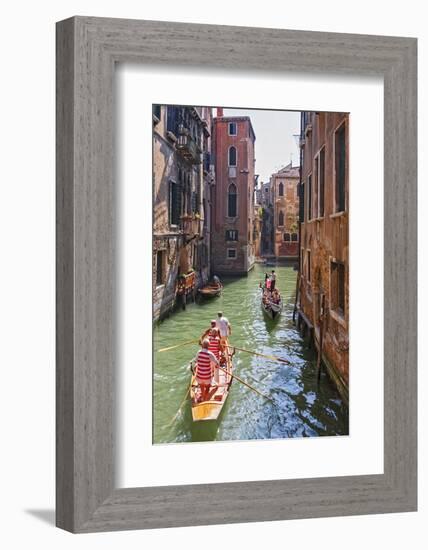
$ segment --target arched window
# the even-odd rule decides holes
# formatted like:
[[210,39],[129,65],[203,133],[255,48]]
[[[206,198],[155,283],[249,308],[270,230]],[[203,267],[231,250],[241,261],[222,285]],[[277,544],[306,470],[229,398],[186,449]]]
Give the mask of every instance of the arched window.
[[278,190],[279,196],[284,196],[284,186],[282,180],[279,184]]
[[228,194],[228,217],[236,217],[237,215],[237,192],[236,185],[232,183],[232,184],[229,185]]
[[284,233],[283,236],[283,240],[287,242],[290,242],[290,233]]
[[231,166],[236,167],[237,165],[237,152],[236,147],[232,146],[229,148],[228,157],[228,165]]
[[279,226],[283,226],[284,224],[284,215],[283,211],[280,211],[279,214],[278,220],[278,224]]
[[291,236],[291,241],[296,242],[298,241],[298,234],[296,233],[292,233]]

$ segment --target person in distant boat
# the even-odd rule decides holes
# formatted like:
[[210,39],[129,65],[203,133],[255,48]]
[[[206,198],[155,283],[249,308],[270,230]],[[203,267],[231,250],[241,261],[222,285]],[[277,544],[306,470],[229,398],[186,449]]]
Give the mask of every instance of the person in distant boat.
[[228,336],[231,335],[231,326],[227,318],[223,316],[223,315],[222,311],[218,312],[218,317],[216,323],[216,325],[220,332],[220,339],[223,346],[226,345],[226,341]]
[[274,270],[272,270],[270,278],[270,289],[272,292],[275,288],[276,280],[276,275]]
[[221,286],[221,282],[218,276],[216,275],[213,276],[213,280],[214,284],[218,287]]
[[198,353],[196,357],[196,370],[195,372],[196,380],[199,385],[201,390],[200,399],[202,401],[206,401],[209,396],[210,387],[212,383],[213,374],[214,369],[213,365],[219,365],[219,362],[213,353],[208,349],[210,342],[208,338],[205,338],[202,342],[202,348]]
[[272,293],[272,299],[275,304],[278,304],[280,301],[280,297],[279,293],[277,289],[274,289]]

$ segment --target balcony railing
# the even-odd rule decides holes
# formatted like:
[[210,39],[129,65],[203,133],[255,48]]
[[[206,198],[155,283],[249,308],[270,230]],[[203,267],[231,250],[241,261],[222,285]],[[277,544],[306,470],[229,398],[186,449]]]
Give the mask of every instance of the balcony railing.
[[202,234],[201,228],[202,224],[202,220],[199,216],[189,215],[183,215],[181,218],[181,224],[182,230],[185,236],[189,238],[193,238],[197,236],[201,236]]
[[176,147],[180,154],[189,162],[193,164],[200,164],[202,160],[201,150],[196,142],[188,132],[186,129],[180,127],[179,134],[176,144]]

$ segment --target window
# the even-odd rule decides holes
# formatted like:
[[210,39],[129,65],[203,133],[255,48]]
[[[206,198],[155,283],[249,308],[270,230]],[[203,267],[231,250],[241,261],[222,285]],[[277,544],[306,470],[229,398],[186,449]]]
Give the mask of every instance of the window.
[[344,317],[345,309],[345,265],[341,262],[331,261],[330,293],[331,308]]
[[310,282],[311,280],[311,252],[309,251],[307,251],[307,281]]
[[238,231],[236,230],[226,230],[225,236],[225,240],[228,241],[237,241],[238,239]]
[[307,214],[307,219],[310,220],[312,219],[312,177],[310,174],[308,177],[308,204],[307,209],[308,207]]
[[283,195],[284,197],[284,186],[282,180],[279,184],[278,191],[278,195],[282,197]]
[[304,184],[303,181],[299,187],[299,221],[304,224],[305,218],[305,199]]
[[325,203],[325,150],[326,149],[322,148],[319,154],[318,159],[318,217],[324,217]]
[[157,119],[156,122],[159,122],[161,119],[161,106],[156,104],[153,104],[152,107],[152,112],[153,116]]
[[290,242],[291,238],[290,233],[284,233],[283,236],[283,240],[289,242]]
[[296,242],[298,241],[298,234],[296,233],[292,233],[291,236],[291,241]]
[[228,248],[227,251],[227,258],[230,259],[236,259],[236,249]]
[[237,124],[234,122],[230,122],[228,126],[229,135],[232,136],[236,136],[237,134]]
[[236,217],[237,215],[237,194],[236,185],[232,183],[232,184],[229,185],[228,196],[228,217]]
[[278,221],[278,226],[283,226],[284,224],[284,215],[283,211],[281,211],[279,212]]
[[237,165],[237,152],[236,147],[232,146],[229,148],[228,157],[228,165],[234,167],[238,166]]
[[156,254],[156,285],[159,286],[163,284],[164,282],[164,251],[158,251]]
[[341,212],[345,210],[345,190],[346,168],[346,145],[345,124],[342,124],[338,130],[335,133],[334,149],[335,153],[335,212]]
[[168,203],[169,225],[179,225],[180,221],[181,207],[181,198],[180,185],[171,179],[169,182],[169,199]]

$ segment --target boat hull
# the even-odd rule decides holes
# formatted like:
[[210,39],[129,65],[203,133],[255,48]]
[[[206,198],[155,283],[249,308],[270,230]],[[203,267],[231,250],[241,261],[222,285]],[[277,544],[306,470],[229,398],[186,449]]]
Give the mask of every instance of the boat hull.
[[279,318],[281,314],[282,310],[282,301],[278,304],[273,304],[272,307],[268,306],[266,306],[262,301],[262,309],[266,316],[271,319],[273,320]]
[[224,287],[220,286],[221,287],[208,285],[204,287],[199,289],[198,292],[199,295],[206,298],[210,298],[220,296],[223,288]]

